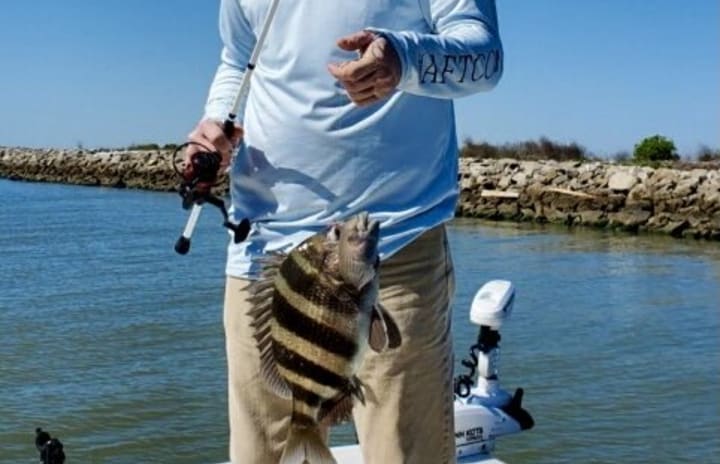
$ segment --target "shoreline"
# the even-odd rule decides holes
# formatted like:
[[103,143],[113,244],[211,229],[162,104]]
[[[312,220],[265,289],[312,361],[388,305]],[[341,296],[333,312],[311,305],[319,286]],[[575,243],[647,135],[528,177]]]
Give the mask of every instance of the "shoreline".
[[[470,217],[501,221],[552,223],[583,227],[620,229],[632,232],[655,232],[674,236],[719,241],[720,237],[720,170],[700,168],[684,170],[621,165],[605,162],[522,161],[510,159],[475,159],[462,157],[459,163],[460,198],[456,212],[456,217]],[[162,191],[174,191],[179,181],[171,163],[172,151],[99,151],[0,147],[0,178],[15,180]],[[228,188],[225,180],[215,190],[226,196]]]

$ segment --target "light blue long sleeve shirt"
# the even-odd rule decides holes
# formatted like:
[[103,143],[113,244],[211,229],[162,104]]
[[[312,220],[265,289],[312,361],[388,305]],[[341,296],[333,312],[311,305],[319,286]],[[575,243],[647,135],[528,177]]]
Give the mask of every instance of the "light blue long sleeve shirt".
[[[457,142],[452,99],[494,87],[502,75],[503,59],[494,0],[281,0],[253,75],[250,92],[240,117],[245,130],[244,142],[231,165],[232,214],[236,221],[248,217],[254,226],[248,241],[229,245],[227,274],[245,278],[257,271],[254,258],[268,251],[287,250],[318,230],[363,210],[381,221],[380,257],[387,258],[427,230],[453,217],[457,198]],[[337,48],[337,39],[365,28],[387,37],[398,53],[402,67],[401,83],[392,95],[367,107],[357,107],[327,69],[327,65],[357,58],[357,54]],[[220,32],[223,43],[221,62],[211,86],[204,117],[222,120],[228,115],[269,6],[269,0],[221,0]]]

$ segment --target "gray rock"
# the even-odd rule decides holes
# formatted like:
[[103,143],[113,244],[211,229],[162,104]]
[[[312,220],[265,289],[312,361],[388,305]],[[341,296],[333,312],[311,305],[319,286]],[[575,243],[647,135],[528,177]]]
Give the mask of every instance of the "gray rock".
[[580,211],[577,213],[579,218],[579,223],[586,225],[597,226],[605,226],[607,223],[607,218],[603,211],[597,210],[589,210],[585,211]]
[[621,192],[628,192],[637,184],[639,180],[637,176],[629,172],[622,171],[618,171],[611,175],[608,181],[608,185],[609,189],[614,191]]
[[687,221],[670,221],[666,226],[661,229],[661,231],[676,237],[680,236],[684,230],[691,226]]
[[508,175],[504,175],[499,181],[497,184],[497,187],[502,190],[504,190],[508,188],[511,184],[511,177]]
[[527,185],[528,181],[528,176],[526,172],[524,171],[520,171],[512,176],[511,180],[513,184],[519,187],[524,187]]
[[611,225],[617,225],[629,228],[634,228],[642,224],[645,224],[651,216],[649,211],[633,208],[631,209],[626,209],[616,213],[612,213],[608,215]]

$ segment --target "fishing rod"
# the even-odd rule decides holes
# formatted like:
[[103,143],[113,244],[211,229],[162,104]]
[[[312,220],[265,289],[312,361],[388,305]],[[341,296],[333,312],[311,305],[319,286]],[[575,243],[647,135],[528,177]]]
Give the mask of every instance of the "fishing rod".
[[[193,154],[180,175],[184,179],[178,190],[183,199],[182,208],[191,210],[183,232],[176,242],[175,247],[176,252],[183,255],[188,253],[191,243],[191,238],[198,221],[202,209],[202,205],[207,202],[220,209],[225,219],[223,225],[233,232],[233,239],[235,243],[240,243],[246,239],[250,231],[250,220],[244,217],[237,225],[231,222],[223,200],[211,194],[210,190],[215,185],[220,168],[222,157],[219,152],[209,150],[205,146],[202,150]],[[254,72],[258,58],[278,6],[280,0],[271,0],[269,9],[259,34],[242,78],[240,86],[230,111],[223,123],[223,132],[230,141],[235,131],[235,124],[240,106],[249,93],[251,77]],[[173,156],[173,160],[178,151],[195,143],[189,142],[180,146]]]

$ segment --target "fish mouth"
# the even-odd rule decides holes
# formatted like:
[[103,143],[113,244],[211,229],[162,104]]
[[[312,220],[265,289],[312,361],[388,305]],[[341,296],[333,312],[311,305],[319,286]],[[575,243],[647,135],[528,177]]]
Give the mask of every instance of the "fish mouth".
[[380,232],[380,224],[378,220],[372,220],[367,212],[362,212],[350,218],[344,225],[340,240],[344,243],[343,248],[348,257],[352,256],[352,259],[367,264],[373,264],[377,261],[378,247]]
[[370,219],[368,212],[363,212],[356,215],[355,230],[358,235],[358,239],[376,242],[379,238],[380,221],[374,219]]

